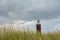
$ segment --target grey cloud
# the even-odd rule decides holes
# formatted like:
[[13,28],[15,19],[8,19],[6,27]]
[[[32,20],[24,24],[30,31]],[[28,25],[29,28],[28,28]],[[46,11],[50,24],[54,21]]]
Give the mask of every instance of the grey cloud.
[[[2,5],[4,6],[0,5],[0,16],[4,16],[8,18],[8,19],[11,18],[15,20],[15,19],[26,20],[30,20],[34,19],[32,20],[41,19],[48,19],[55,18],[59,16],[60,16],[60,3],[59,2],[60,0],[5,0],[6,2],[6,4]],[[15,13],[16,17],[16,18],[11,17],[7,14],[10,12],[11,12]],[[1,4],[1,3],[0,2],[0,4]]]
[[0,17],[0,24],[8,23],[10,21],[8,19],[4,17]]

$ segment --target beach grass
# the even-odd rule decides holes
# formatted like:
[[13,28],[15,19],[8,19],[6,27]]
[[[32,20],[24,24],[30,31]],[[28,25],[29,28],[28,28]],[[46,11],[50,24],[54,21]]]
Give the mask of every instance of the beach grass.
[[4,28],[1,28],[0,31],[0,40],[60,40],[60,32],[58,30],[58,32],[46,33],[33,32],[28,30],[29,31],[23,31],[19,30],[17,31],[13,29],[15,28],[11,27],[7,30],[4,26]]

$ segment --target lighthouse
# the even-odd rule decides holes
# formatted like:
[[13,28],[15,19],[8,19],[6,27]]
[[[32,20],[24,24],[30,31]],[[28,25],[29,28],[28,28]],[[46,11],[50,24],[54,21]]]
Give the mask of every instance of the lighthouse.
[[36,31],[41,33],[41,25],[39,20],[37,20],[36,29]]

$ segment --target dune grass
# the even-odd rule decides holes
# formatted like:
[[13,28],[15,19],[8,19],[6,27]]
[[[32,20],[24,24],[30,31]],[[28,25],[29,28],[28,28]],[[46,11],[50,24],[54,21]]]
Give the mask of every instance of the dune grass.
[[55,32],[53,33],[44,33],[41,35],[41,39],[44,40],[60,40],[60,32]]
[[41,34],[37,32],[37,33],[32,32],[28,30],[29,31],[23,31],[17,30],[19,31],[14,30],[13,27],[11,27],[7,30],[5,27],[1,29],[0,32],[0,40],[60,40],[60,32],[48,33],[43,33]]

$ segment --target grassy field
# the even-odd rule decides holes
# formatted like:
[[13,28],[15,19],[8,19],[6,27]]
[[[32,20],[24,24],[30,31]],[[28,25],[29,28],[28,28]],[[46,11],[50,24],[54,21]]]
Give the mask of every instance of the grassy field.
[[11,27],[7,30],[6,28],[0,28],[0,40],[60,40],[60,32],[48,33],[43,33],[41,34],[37,32],[37,33],[32,32],[28,30],[29,31],[23,31],[17,30],[19,31],[14,30],[13,27]]

